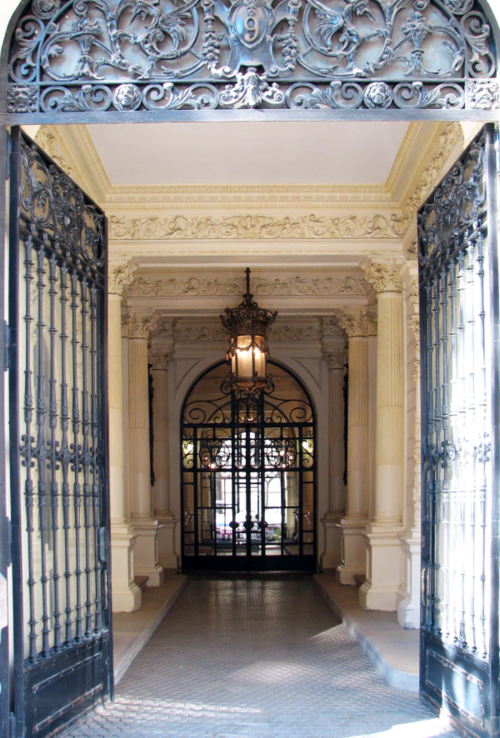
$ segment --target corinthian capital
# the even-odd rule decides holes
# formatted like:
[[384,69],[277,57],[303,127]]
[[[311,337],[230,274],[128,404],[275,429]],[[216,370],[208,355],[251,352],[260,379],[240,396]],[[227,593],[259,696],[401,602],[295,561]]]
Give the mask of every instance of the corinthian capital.
[[347,334],[349,338],[356,337],[364,337],[368,336],[369,321],[367,308],[360,308],[358,309],[343,310],[339,322],[340,326]]
[[130,319],[128,323],[128,335],[130,339],[142,339],[149,340],[156,328],[159,320],[155,314],[147,316],[139,316],[131,310],[130,315]]
[[153,370],[168,370],[168,364],[172,361],[173,357],[173,352],[165,350],[153,350],[151,354],[151,362]]
[[345,363],[345,349],[331,349],[329,350],[323,350],[322,355],[323,360],[327,363],[328,367],[332,370],[337,369],[339,370],[344,369]]
[[368,266],[364,267],[366,281],[371,284],[378,294],[389,292],[402,292],[401,265],[394,260],[386,263],[373,262]]
[[120,265],[110,265],[108,269],[108,290],[109,294],[113,294],[121,296],[126,288],[132,284],[133,280],[133,272],[136,270],[129,264],[122,264]]

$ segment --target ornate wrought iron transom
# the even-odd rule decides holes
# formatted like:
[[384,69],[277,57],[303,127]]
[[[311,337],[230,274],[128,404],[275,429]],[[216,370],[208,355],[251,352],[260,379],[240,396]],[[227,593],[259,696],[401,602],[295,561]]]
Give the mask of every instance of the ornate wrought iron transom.
[[480,4],[474,0],[70,0],[31,0],[13,33],[9,57],[8,113],[65,113],[114,110],[126,112],[188,109],[241,108],[339,109],[432,108],[487,110],[500,107],[496,72],[496,52],[492,31]]

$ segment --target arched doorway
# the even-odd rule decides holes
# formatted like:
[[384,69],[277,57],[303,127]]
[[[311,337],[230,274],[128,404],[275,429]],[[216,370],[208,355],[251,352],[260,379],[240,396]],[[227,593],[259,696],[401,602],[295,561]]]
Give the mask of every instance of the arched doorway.
[[256,396],[235,392],[227,382],[227,367],[225,363],[213,368],[196,381],[185,401],[181,419],[182,558],[184,570],[258,571],[283,570],[314,570],[316,541],[315,510],[316,465],[315,458],[315,414],[308,395],[297,379],[284,368],[273,363],[271,370],[274,382]]

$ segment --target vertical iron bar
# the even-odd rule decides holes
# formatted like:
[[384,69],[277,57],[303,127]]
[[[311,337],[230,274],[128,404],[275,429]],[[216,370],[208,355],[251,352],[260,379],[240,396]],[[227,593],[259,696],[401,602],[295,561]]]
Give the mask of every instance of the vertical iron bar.
[[97,315],[97,284],[92,280],[90,287],[90,314],[91,336],[90,352],[91,364],[91,426],[92,492],[93,512],[94,576],[95,588],[94,603],[95,607],[94,618],[94,629],[96,633],[100,632],[102,626],[101,617],[101,595],[100,578],[101,570],[99,554],[99,539],[101,523],[100,508],[100,476],[99,472],[100,464],[99,437],[100,433],[99,424],[98,381],[98,374],[97,357],[98,351],[97,338],[98,334]]
[[85,571],[86,593],[85,636],[90,637],[92,633],[92,605],[91,578],[92,570],[90,558],[91,549],[90,530],[91,526],[90,517],[90,467],[91,461],[89,445],[90,422],[88,380],[88,357],[87,353],[89,348],[87,332],[87,317],[89,313],[88,280],[84,277],[81,281],[81,300],[82,334],[81,350],[82,358],[82,445],[83,489],[84,520],[85,542]]
[[448,514],[449,497],[448,466],[448,457],[449,399],[448,376],[448,315],[447,311],[448,305],[448,265],[442,267],[440,287],[441,297],[441,312],[442,332],[441,336],[442,356],[442,432],[443,436],[442,445],[442,457],[443,475],[441,495],[441,519],[443,531],[443,559],[441,563],[443,595],[443,609],[440,620],[440,629],[444,636],[447,637],[448,610],[449,606],[447,594],[449,571],[449,537]]
[[49,260],[50,328],[49,326],[50,345],[49,409],[49,416],[50,438],[49,443],[50,457],[49,466],[51,473],[51,500],[53,563],[53,570],[52,577],[54,600],[54,624],[53,628],[54,636],[53,648],[57,651],[61,649],[61,625],[60,621],[61,615],[59,601],[59,588],[58,535],[59,491],[57,479],[58,457],[58,443],[56,437],[57,422],[58,422],[56,391],[57,386],[56,371],[56,337],[57,333],[55,311],[55,307],[57,272],[57,259],[53,252]]
[[68,264],[64,259],[60,266],[60,283],[61,327],[60,339],[61,361],[61,441],[59,457],[62,473],[62,494],[65,566],[64,576],[65,580],[65,598],[66,602],[65,611],[65,645],[70,644],[72,640],[71,573],[70,539],[69,532],[71,528],[70,521],[70,499],[69,476],[69,465],[71,456],[68,444],[69,418],[67,371],[66,366],[67,356],[66,358],[68,336],[67,328],[66,304],[68,300],[67,294],[68,284]]
[[38,500],[41,564],[42,606],[42,655],[47,656],[50,648],[49,637],[50,632],[49,625],[50,617],[48,613],[48,586],[46,552],[47,536],[47,494],[45,478],[45,469],[48,456],[45,439],[45,422],[46,418],[44,360],[44,317],[43,304],[45,284],[44,280],[45,270],[44,266],[45,256],[44,242],[37,244],[37,293],[38,307],[37,330],[37,385],[36,416],[37,434],[35,455],[37,460],[38,478]]
[[75,556],[76,602],[76,631],[75,640],[79,643],[83,638],[81,584],[81,561],[80,540],[81,518],[81,487],[80,483],[81,449],[79,440],[80,430],[78,360],[78,348],[79,344],[78,335],[78,274],[75,269],[71,274],[71,300],[72,330],[72,420],[73,442],[70,448],[72,452],[72,460],[74,475],[73,494],[74,506]]

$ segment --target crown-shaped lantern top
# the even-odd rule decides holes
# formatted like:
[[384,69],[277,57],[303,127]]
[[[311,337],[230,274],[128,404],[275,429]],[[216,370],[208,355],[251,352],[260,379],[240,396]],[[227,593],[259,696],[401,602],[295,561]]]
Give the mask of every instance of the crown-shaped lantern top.
[[220,316],[223,327],[229,332],[230,336],[227,354],[227,358],[231,363],[231,381],[235,386],[249,393],[267,386],[268,382],[266,367],[269,356],[267,341],[267,330],[275,321],[277,313],[259,307],[250,291],[250,269],[246,268],[246,292],[243,296],[243,300],[237,308],[225,308],[224,314]]

